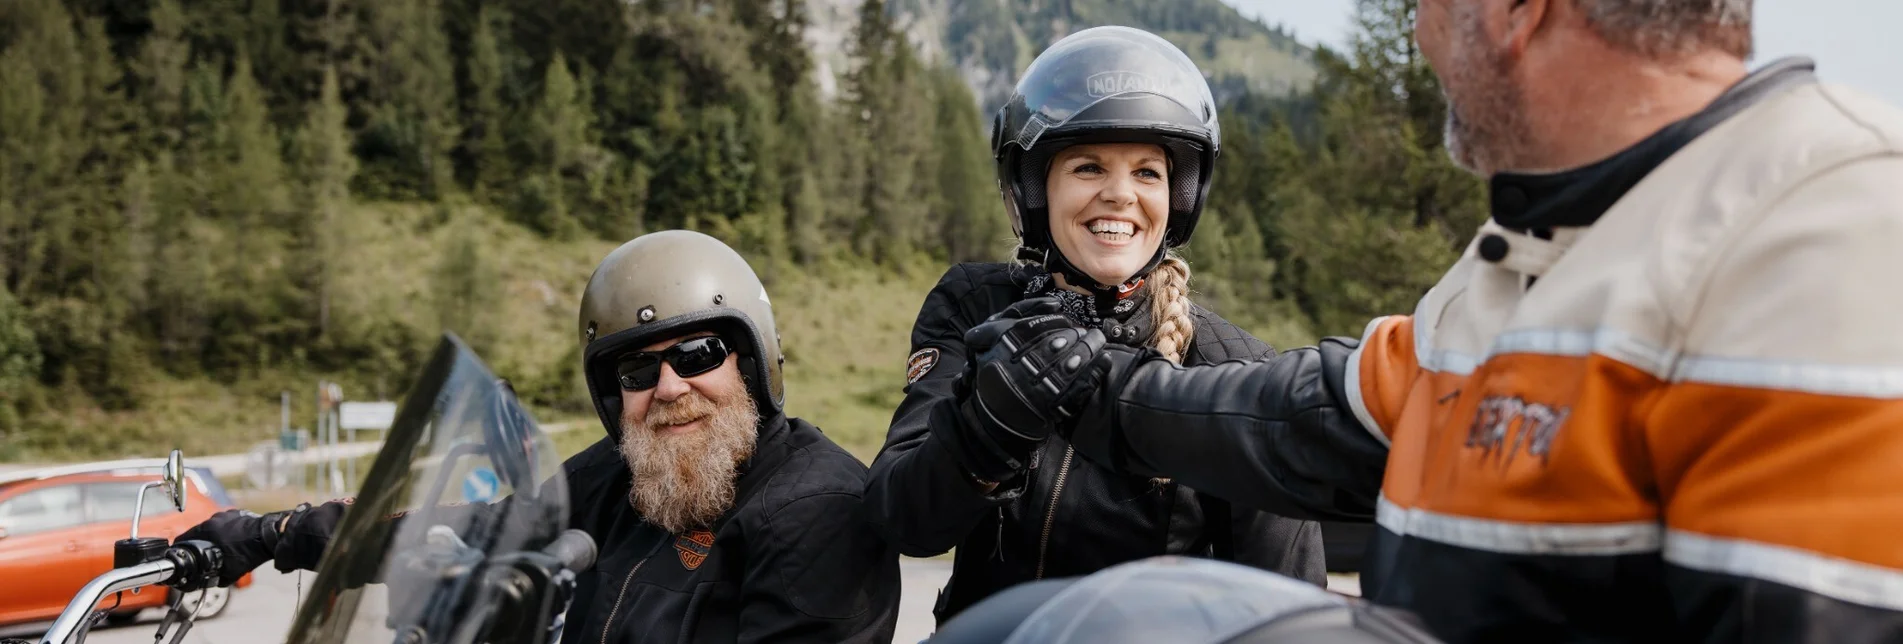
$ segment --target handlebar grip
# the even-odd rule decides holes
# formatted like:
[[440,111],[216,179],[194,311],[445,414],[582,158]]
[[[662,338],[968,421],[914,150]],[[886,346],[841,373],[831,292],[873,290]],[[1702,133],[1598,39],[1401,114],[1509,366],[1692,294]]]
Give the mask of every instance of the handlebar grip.
[[224,561],[222,550],[209,542],[198,540],[188,540],[175,543],[165,552],[165,557],[173,561],[177,567],[177,573],[168,584],[182,591],[191,591],[216,586]]
[[563,564],[566,569],[579,573],[593,567],[598,553],[597,546],[592,538],[585,532],[573,529],[564,531],[559,537],[543,549],[544,553],[555,558]]

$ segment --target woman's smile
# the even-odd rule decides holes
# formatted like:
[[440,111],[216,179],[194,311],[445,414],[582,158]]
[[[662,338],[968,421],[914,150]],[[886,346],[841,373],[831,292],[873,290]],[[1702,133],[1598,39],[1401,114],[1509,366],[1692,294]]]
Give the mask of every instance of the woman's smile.
[[1084,223],[1085,228],[1103,244],[1114,247],[1120,247],[1128,245],[1135,237],[1140,228],[1134,222],[1107,218],[1097,218]]

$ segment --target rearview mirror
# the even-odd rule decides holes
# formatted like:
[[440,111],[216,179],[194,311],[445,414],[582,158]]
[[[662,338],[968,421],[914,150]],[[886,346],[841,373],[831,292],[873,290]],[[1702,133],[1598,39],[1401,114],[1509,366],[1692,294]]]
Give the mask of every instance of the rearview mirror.
[[172,450],[164,467],[163,476],[165,490],[172,503],[179,512],[183,512],[185,508],[185,486],[183,480],[182,450]]
[[182,450],[173,449],[163,467],[161,480],[146,483],[140,487],[135,503],[131,527],[130,541],[137,541],[140,522],[143,512],[143,505],[148,490],[155,486],[161,487],[172,504],[179,512],[183,512],[185,507],[185,487],[183,479]]

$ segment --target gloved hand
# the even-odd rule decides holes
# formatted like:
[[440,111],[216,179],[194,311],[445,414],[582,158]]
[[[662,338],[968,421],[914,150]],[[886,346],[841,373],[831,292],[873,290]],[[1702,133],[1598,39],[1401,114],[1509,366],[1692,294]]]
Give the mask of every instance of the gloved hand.
[[193,540],[206,541],[222,551],[223,557],[217,585],[221,587],[228,587],[234,584],[243,576],[273,558],[279,539],[278,526],[290,511],[260,515],[246,510],[230,509],[215,514],[205,521],[189,529],[174,539],[175,543]]
[[1100,331],[1080,329],[1063,316],[1044,312],[1057,310],[1055,303],[1027,299],[968,331],[965,338],[968,351],[976,354],[958,410],[961,425],[977,448],[978,458],[967,459],[975,477],[996,483],[1025,468],[1037,445],[1072,415],[1059,404],[1087,365],[1106,343]]
[[[1053,297],[1041,297],[1018,301],[967,331],[963,338],[968,355],[973,356],[969,363],[967,377],[974,377],[978,366],[984,363],[1010,356],[1021,343],[1014,339],[1014,344],[1000,346],[999,341],[1022,321],[1037,318],[1055,318],[1042,321],[1053,329],[1072,325],[1061,316],[1063,304]],[[1030,331],[1026,329],[1013,337],[1022,338]]]
[[1113,343],[1104,346],[1088,360],[1065,393],[1054,404],[1068,416],[1054,428],[1057,434],[1085,454],[1113,454],[1112,463],[1102,463],[1120,471],[1127,471],[1121,457],[1122,451],[1112,450],[1107,446],[1122,444],[1122,429],[1117,414],[1116,398],[1140,366],[1152,361],[1169,362],[1161,353],[1150,347],[1133,347]]
[[219,548],[224,553],[218,582],[219,587],[228,587],[264,563],[276,559],[278,570],[314,569],[348,503],[333,501],[314,507],[304,503],[292,509],[262,515],[239,509],[225,510],[180,534],[173,543],[191,540],[205,541]]

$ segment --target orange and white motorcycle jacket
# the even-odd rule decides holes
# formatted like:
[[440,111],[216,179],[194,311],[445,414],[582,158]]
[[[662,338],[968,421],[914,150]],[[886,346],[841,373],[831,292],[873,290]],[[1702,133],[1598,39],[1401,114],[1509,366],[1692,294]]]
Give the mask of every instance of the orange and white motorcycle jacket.
[[1149,359],[1130,369],[1100,407],[1115,420],[1080,422],[1071,440],[1085,457],[1136,473],[1175,477],[1186,485],[1285,515],[1378,522],[1363,578],[1364,594],[1379,604],[1409,609],[1447,641],[1715,641],[1820,642],[1903,641],[1903,111],[1851,90],[1817,82],[1806,59],[1788,59],[1751,74],[1703,111],[1596,165],[1555,175],[1500,175],[1491,179],[1492,216],[1460,259],[1409,315],[1375,319],[1360,339],[1336,338],[1268,360],[1185,368]]

